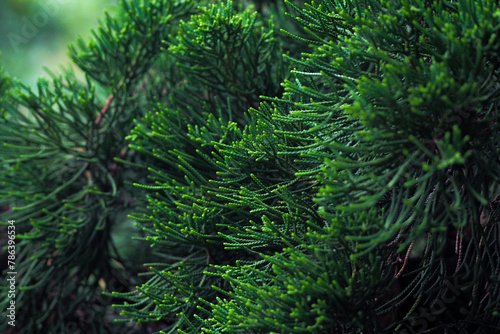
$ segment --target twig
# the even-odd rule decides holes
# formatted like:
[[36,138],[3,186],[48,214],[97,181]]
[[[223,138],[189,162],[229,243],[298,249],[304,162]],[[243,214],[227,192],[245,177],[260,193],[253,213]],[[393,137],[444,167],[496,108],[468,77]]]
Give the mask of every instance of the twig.
[[94,123],[96,127],[99,126],[100,123],[103,117],[107,112],[112,101],[113,101],[114,95],[111,94],[108,98],[104,106],[100,112]]
[[[490,293],[491,292],[487,292],[483,298],[481,300],[479,304],[478,311],[480,311],[486,299],[489,297]],[[486,292],[488,287],[488,282],[486,282],[485,287]]]
[[463,239],[463,235],[460,235],[460,238],[459,236],[459,232],[463,232],[463,227],[461,227],[460,230],[457,230],[456,238],[455,253],[458,254],[457,267],[456,265],[455,273],[459,271],[458,270],[461,264],[462,258],[462,253]]
[[405,268],[407,264],[409,257],[410,254],[415,244],[415,241],[413,241],[410,245],[406,254],[402,267],[398,273],[396,274],[395,278],[399,278],[400,274],[401,275]]

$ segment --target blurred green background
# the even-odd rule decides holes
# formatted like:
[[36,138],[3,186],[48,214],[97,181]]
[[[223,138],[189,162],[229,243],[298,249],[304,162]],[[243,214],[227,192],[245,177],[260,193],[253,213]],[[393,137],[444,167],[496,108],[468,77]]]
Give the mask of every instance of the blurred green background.
[[71,61],[67,54],[67,45],[75,41],[78,36],[88,39],[91,35],[91,29],[98,27],[98,19],[103,19],[105,10],[111,13],[116,11],[117,0],[0,0],[0,60],[9,74],[32,86],[38,77],[45,74],[43,67],[48,67],[53,73],[61,73],[61,66],[66,68],[72,66]]

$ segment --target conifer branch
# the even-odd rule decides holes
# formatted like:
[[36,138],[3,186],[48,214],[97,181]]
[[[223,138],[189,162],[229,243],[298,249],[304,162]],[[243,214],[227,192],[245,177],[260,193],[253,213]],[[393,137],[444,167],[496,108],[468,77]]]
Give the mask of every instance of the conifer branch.
[[111,94],[107,99],[105,104],[98,115],[94,123],[96,127],[99,126],[99,125],[102,120],[102,119],[107,112],[113,100],[114,96],[114,95]]

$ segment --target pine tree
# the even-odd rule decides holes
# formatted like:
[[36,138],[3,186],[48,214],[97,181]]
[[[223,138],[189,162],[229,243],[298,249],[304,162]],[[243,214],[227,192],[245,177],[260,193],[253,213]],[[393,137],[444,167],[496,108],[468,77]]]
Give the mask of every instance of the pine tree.
[[[67,332],[71,322],[84,332],[129,331],[129,326],[110,328],[108,303],[121,312],[121,323],[143,323],[164,333],[488,333],[500,331],[499,234],[500,159],[498,63],[500,14],[498,1],[488,0],[320,0],[308,3],[139,0],[122,2],[122,15],[105,19],[90,42],[79,41],[69,49],[75,62],[87,75],[83,84],[70,74],[39,81],[36,92],[19,83],[0,80],[2,117],[1,125],[3,167],[0,205],[10,206],[2,221],[17,220],[18,319],[25,333]],[[129,211],[143,237],[137,252],[151,251],[140,278],[131,260],[119,257],[121,249],[113,251],[113,236]],[[88,328],[84,319],[77,318],[91,307],[96,315]]]

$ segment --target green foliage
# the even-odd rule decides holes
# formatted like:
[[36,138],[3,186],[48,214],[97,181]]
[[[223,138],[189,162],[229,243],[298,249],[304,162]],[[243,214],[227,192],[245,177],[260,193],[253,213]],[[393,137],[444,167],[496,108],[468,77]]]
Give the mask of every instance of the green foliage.
[[[123,13],[115,19],[108,16],[92,40],[70,48],[74,60],[88,75],[85,85],[70,76],[39,82],[37,94],[28,89],[16,91],[1,124],[5,159],[0,202],[14,208],[10,215],[19,223],[21,305],[41,315],[39,321],[23,317],[29,332],[44,324],[57,331],[86,297],[114,299],[124,322],[149,323],[163,333],[415,333],[424,331],[482,333],[500,330],[499,255],[500,175],[498,66],[500,14],[497,1],[406,0],[366,1],[321,0],[303,5],[287,1],[288,19],[281,3],[219,2],[163,1],[123,1]],[[114,282],[111,231],[129,207],[154,255],[146,265],[148,280],[122,290]],[[45,320],[58,306],[61,301],[68,313]],[[106,285],[105,298],[94,294],[102,278]],[[46,303],[28,303],[36,298],[42,300],[47,291],[53,291]],[[96,322],[94,330],[105,330],[105,324]]]
[[[260,210],[252,211],[252,207],[258,207],[259,203],[252,203],[257,195],[263,202],[275,203],[278,196],[265,189],[265,183],[274,183],[272,174],[277,174],[282,167],[271,165],[269,160],[257,162],[253,154],[248,154],[248,146],[260,150],[269,149],[253,140],[242,144],[237,152],[219,153],[237,144],[244,136],[243,125],[250,123],[257,127],[261,121],[256,117],[245,114],[248,108],[259,102],[259,92],[277,94],[283,77],[276,77],[285,72],[286,66],[281,60],[263,63],[266,59],[274,59],[282,53],[272,30],[268,30],[256,24],[257,13],[251,15],[248,9],[238,13],[230,2],[210,7],[181,25],[175,43],[170,43],[167,52],[176,56],[180,64],[170,64],[177,69],[165,68],[164,73],[174,73],[168,80],[171,89],[170,100],[157,105],[137,126],[129,137],[133,149],[158,159],[158,167],[150,168],[153,183],[141,187],[152,190],[149,203],[151,211],[147,215],[135,217],[151,236],[147,237],[168,262],[152,265],[155,277],[138,289],[140,295],[126,294],[133,307],[124,304],[124,314],[132,320],[152,320],[169,319],[171,314],[183,314],[179,318],[170,320],[170,330],[194,328],[198,331],[202,323],[192,318],[201,304],[199,298],[212,301],[218,293],[213,286],[223,289],[228,286],[210,265],[233,263],[236,259],[251,261],[255,259],[255,249],[267,247],[267,242],[255,242],[252,233],[245,232],[251,219],[261,220]],[[200,54],[208,59],[203,65],[200,61]],[[226,247],[224,240],[233,243],[235,247]],[[191,37],[198,32],[199,38]],[[289,171],[289,177],[296,178]],[[248,249],[254,249],[249,255]]]
[[[76,322],[82,331],[101,332],[105,330],[102,310],[95,310],[98,314],[90,324],[74,315],[86,299],[96,303],[108,303],[97,292],[105,286],[109,289],[122,288],[123,274],[119,272],[123,267],[111,240],[112,230],[140,194],[126,185],[143,178],[131,168],[120,166],[113,158],[136,162],[144,160],[128,150],[125,139],[133,125],[132,120],[143,114],[144,100],[138,95],[141,90],[138,81],[147,78],[148,74],[144,66],[151,67],[161,50],[161,43],[169,32],[166,28],[149,31],[153,20],[157,26],[168,26],[169,20],[186,12],[187,5],[183,3],[172,5],[163,3],[144,1],[123,4],[123,20],[108,18],[99,30],[100,36],[87,44],[79,41],[77,47],[72,47],[71,52],[87,75],[86,81],[81,83],[70,73],[50,80],[40,79],[35,91],[20,84],[13,96],[14,101],[7,110],[1,124],[3,169],[2,176],[1,203],[11,207],[8,219],[15,219],[18,239],[17,272],[20,278],[18,284],[17,307],[20,311],[17,320],[27,332],[65,332],[70,322]],[[137,47],[146,34],[150,34],[150,43]]]
[[274,26],[271,19],[267,28],[262,27],[262,21],[256,24],[257,14],[248,9],[236,14],[231,2],[226,5],[212,5],[208,8],[202,10],[202,15],[193,15],[188,22],[184,22],[180,24],[176,41],[169,49],[179,61],[179,67],[189,81],[211,88],[207,94],[218,96],[220,100],[225,100],[229,97],[243,101],[242,105],[236,104],[234,108],[242,109],[246,103],[256,107],[259,95],[273,96],[277,94],[277,89],[283,78],[283,67],[281,63],[281,52],[274,36]]

